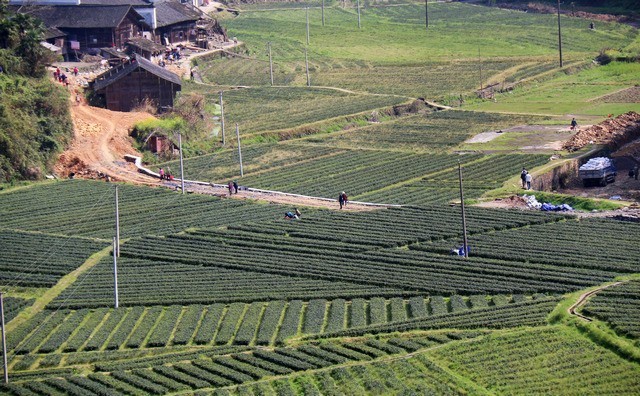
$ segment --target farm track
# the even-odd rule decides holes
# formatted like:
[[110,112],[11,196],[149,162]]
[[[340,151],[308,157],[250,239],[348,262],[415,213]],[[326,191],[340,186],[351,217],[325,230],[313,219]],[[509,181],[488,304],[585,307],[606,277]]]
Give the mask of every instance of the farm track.
[[620,285],[626,282],[616,282],[611,284],[610,284],[599,287],[597,289],[586,292],[582,294],[576,302],[568,308],[569,314],[576,316],[584,320],[590,322],[594,320],[576,311],[580,308],[587,302],[589,298],[601,291],[607,288]]

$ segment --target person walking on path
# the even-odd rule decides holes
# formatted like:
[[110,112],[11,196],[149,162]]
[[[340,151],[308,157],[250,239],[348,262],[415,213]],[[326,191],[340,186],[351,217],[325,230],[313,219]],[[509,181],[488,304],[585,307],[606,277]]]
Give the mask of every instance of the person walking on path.
[[236,182],[234,179],[233,184],[234,191],[237,195],[238,191],[238,185],[237,181]]
[[160,180],[163,180],[165,176],[165,172],[163,168],[160,168],[159,173]]
[[228,183],[228,187],[229,195],[231,196],[233,192],[233,185],[232,181],[229,181]]
[[338,200],[340,205],[340,209],[343,209],[344,203],[345,205],[344,198],[344,192],[343,192],[339,194],[339,198]]
[[524,189],[526,185],[526,177],[528,173],[526,169],[523,167],[521,174],[521,176],[522,188]]
[[571,130],[575,130],[577,127],[577,122],[575,118],[573,118],[571,122]]
[[532,177],[530,173],[527,173],[526,178],[526,189],[528,190],[532,189],[531,188]]
[[348,202],[348,198],[347,194],[343,191],[341,194],[344,207],[345,205],[345,208]]

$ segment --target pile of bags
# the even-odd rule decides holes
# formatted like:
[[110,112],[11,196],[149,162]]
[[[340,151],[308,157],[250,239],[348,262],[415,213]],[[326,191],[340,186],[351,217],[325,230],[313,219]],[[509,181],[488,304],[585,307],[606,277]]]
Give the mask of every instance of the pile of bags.
[[595,158],[591,158],[588,162],[580,166],[579,170],[597,170],[604,169],[608,167],[613,166],[611,159],[606,157],[596,157]]
[[523,195],[523,196],[529,208],[545,211],[571,211],[575,210],[568,204],[555,205],[548,203],[540,203],[534,195],[527,195]]

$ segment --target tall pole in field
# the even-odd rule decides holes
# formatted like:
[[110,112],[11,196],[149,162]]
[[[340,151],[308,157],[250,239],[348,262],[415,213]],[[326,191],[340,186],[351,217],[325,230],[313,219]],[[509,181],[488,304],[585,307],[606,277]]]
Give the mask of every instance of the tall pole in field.
[[322,26],[325,26],[325,16],[324,12],[325,8],[325,0],[322,0]]
[[115,309],[119,307],[118,282],[117,269],[117,257],[115,253],[116,245],[116,241],[114,237],[114,249],[113,260],[114,282],[114,303]]
[[273,70],[272,55],[271,48],[271,44],[272,43],[268,42],[268,51],[270,70],[270,78],[271,86],[275,85],[274,84]]
[[238,123],[236,123],[236,133],[238,146],[238,150],[240,166],[241,178],[243,175],[243,165],[241,149],[241,145],[240,140]]
[[463,243],[464,257],[467,258],[468,256],[468,247],[466,227],[465,209],[464,202],[463,190],[462,181],[462,174],[461,165],[459,161],[459,180],[460,188],[461,210],[462,219],[463,239]]
[[309,7],[306,7],[306,42],[308,46],[310,42],[309,23]]
[[4,383],[7,384],[9,383],[8,374],[8,363],[7,356],[6,337],[5,324],[4,311],[3,292],[0,291],[0,324],[2,328],[2,347],[3,361],[4,379]]
[[357,7],[358,25],[359,30],[361,27],[361,21],[360,8],[360,4],[359,0],[357,0]]
[[[482,91],[483,87],[482,67],[482,65],[480,47],[478,47],[479,63],[480,84],[480,91]],[[482,95],[482,92],[481,93]]]
[[560,67],[563,67],[562,46],[561,31],[561,21],[560,14],[561,16],[560,5],[560,0],[558,0],[557,3],[558,24],[558,45],[559,51]]
[[183,157],[182,142],[181,135],[179,132],[178,137],[178,138],[180,157],[180,162],[181,182],[181,190],[182,194],[185,194],[184,170]]
[[115,186],[115,231],[116,235],[115,236],[116,244],[114,248],[114,254],[118,256],[120,255],[120,248],[119,250],[120,242],[120,232],[119,209],[119,203],[118,186]]
[[429,25],[428,10],[428,0],[425,0],[425,17],[426,29],[428,30]]
[[221,126],[222,144],[224,147],[225,143],[225,131],[224,116],[223,95],[223,91],[219,91],[219,99],[221,115],[220,119],[221,121]]
[[305,61],[306,73],[307,83],[307,87],[310,87],[310,78],[308,61],[307,48],[305,48]]

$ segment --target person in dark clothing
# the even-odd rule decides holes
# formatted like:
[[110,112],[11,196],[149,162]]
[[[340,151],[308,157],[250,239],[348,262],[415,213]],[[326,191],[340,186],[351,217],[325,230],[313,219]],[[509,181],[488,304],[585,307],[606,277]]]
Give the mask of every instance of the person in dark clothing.
[[228,184],[227,188],[228,187],[229,194],[230,196],[233,192],[233,184],[230,180]]
[[344,205],[345,207],[347,203],[347,196],[345,192],[344,191],[340,193],[339,198],[338,200],[340,205],[340,209],[343,209]]
[[575,130],[577,127],[577,122],[575,118],[573,118],[571,122],[571,130]]
[[528,173],[526,169],[524,168],[523,168],[521,173],[521,177],[522,187],[525,188],[526,188],[526,177]]
[[234,179],[233,184],[234,191],[237,195],[238,191],[238,185],[237,181],[236,182]]

